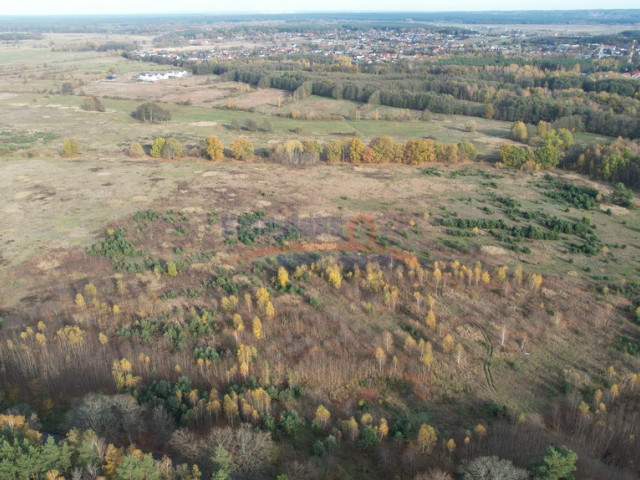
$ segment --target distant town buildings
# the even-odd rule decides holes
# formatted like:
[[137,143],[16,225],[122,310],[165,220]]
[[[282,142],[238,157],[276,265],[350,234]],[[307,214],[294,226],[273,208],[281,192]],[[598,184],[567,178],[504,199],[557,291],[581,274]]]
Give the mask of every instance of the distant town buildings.
[[178,71],[173,70],[168,72],[158,73],[153,73],[141,72],[138,77],[139,81],[155,82],[161,80],[166,80],[170,78],[180,78],[188,76],[188,72],[184,70]]

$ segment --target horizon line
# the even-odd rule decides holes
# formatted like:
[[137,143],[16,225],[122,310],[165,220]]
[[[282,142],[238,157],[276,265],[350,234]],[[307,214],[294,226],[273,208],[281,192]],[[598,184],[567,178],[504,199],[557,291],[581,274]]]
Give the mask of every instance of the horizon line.
[[197,10],[180,12],[174,11],[159,12],[155,13],[137,12],[55,13],[28,13],[0,14],[0,18],[29,17],[33,18],[62,17],[85,17],[142,16],[151,17],[174,16],[206,15],[210,16],[253,15],[265,15],[269,16],[307,14],[424,14],[428,14],[495,13],[538,12],[599,12],[622,11],[640,11],[640,8],[610,7],[612,8],[575,8],[571,9],[553,8],[541,8],[485,9],[471,10],[467,9],[455,10],[311,10],[290,10],[280,11],[248,10],[228,11],[220,12]]

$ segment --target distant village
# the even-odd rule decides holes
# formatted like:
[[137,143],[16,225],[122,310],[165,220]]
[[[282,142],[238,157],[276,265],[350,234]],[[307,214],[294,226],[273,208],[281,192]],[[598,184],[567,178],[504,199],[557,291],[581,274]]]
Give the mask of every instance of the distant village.
[[160,73],[155,73],[141,72],[138,76],[138,80],[142,81],[151,82],[155,82],[161,80],[166,80],[170,78],[180,78],[188,76],[188,72],[184,70],[178,71],[171,70],[171,71]]
[[[203,61],[222,61],[253,57],[268,57],[308,55],[339,56],[348,57],[355,63],[393,63],[402,59],[485,52],[498,52],[504,55],[523,55],[534,54],[542,56],[564,54],[576,58],[626,58],[630,61],[640,54],[640,48],[635,42],[625,47],[595,43],[584,43],[584,36],[574,34],[577,43],[554,42],[539,34],[520,31],[474,33],[442,33],[429,30],[372,29],[341,32],[294,32],[271,34],[257,32],[245,35],[221,36],[206,39],[184,40],[184,46],[162,48],[163,36],[156,39],[156,48],[126,52],[129,58],[179,66],[196,64]],[[631,76],[638,75],[634,71]]]

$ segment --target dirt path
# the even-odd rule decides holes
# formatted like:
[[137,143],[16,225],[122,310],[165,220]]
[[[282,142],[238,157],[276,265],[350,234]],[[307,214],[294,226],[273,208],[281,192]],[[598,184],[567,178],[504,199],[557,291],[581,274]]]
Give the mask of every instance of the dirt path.
[[497,394],[497,390],[494,381],[490,366],[493,355],[494,349],[487,332],[485,328],[477,322],[475,325],[482,333],[485,339],[486,345],[486,355],[483,361],[483,369],[488,389],[493,392]]

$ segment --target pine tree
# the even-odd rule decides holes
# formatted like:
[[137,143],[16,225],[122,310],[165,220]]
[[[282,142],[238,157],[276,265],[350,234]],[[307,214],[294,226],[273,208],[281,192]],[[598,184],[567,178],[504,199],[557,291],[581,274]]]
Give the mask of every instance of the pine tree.
[[214,452],[214,454],[210,459],[214,464],[217,468],[216,472],[212,476],[212,480],[231,480],[231,471],[232,457],[230,453],[226,450],[222,444],[218,444]]

